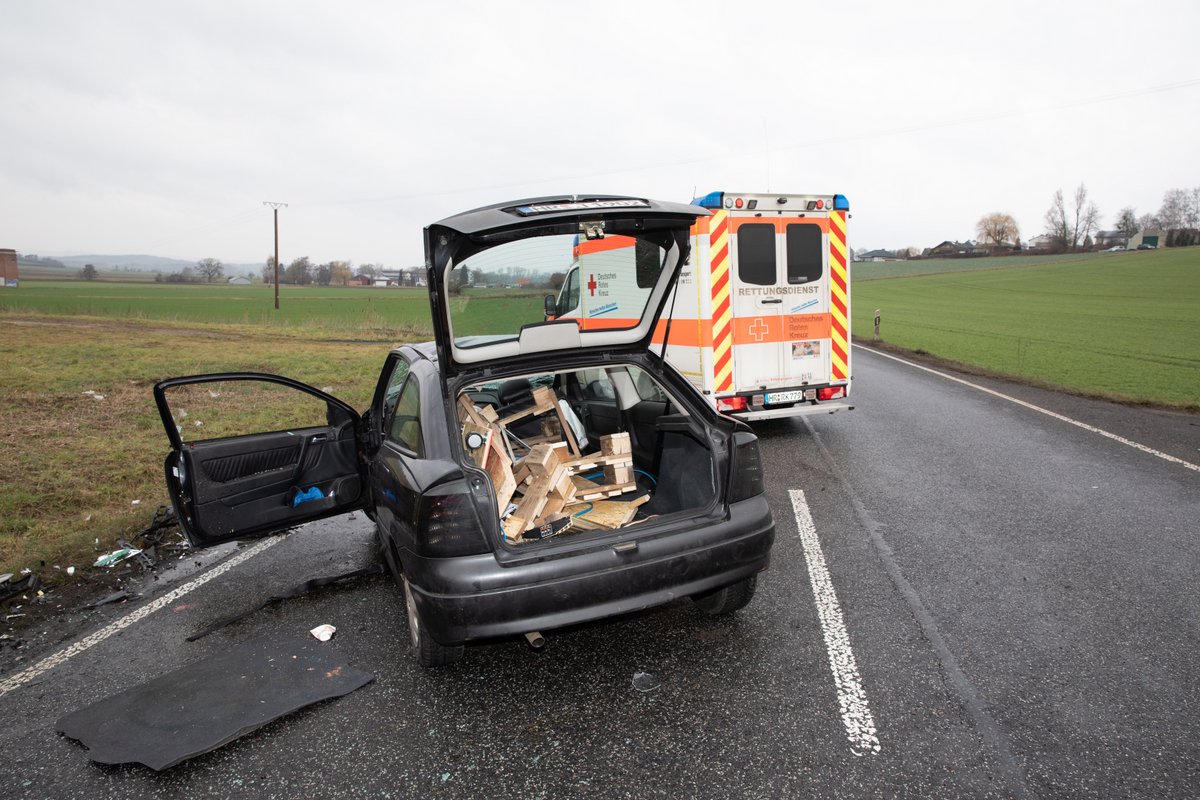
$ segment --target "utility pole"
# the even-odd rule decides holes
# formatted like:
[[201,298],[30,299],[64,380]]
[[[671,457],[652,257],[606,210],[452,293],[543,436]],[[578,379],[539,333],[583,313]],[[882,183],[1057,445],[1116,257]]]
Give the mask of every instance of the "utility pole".
[[280,207],[287,207],[288,203],[264,201],[263,205],[273,208],[274,222],[275,249],[274,262],[274,307],[277,311],[280,307],[279,302],[279,236],[278,211]]

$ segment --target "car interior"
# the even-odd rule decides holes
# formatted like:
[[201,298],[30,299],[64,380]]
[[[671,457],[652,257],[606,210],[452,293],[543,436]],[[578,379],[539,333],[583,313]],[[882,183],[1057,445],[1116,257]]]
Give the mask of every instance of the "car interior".
[[[628,433],[637,492],[651,495],[639,509],[633,522],[707,505],[714,496],[717,484],[713,457],[695,420],[688,416],[654,377],[635,365],[613,365],[555,373],[535,375],[471,387],[465,393],[477,407],[490,406],[501,420],[534,406],[534,388],[549,387],[568,406],[584,435],[577,436],[582,454],[598,454],[603,435]],[[529,442],[544,432],[538,420],[532,417],[512,423],[506,430],[517,465]]]

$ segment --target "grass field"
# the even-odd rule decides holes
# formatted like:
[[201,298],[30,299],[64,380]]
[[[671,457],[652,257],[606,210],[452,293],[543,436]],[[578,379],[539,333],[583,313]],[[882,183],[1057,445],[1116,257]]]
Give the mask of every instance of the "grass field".
[[866,281],[886,278],[909,277],[920,275],[1015,268],[1107,259],[1123,255],[1105,252],[1067,253],[1056,255],[1026,255],[948,259],[942,258],[895,261],[891,262],[857,262],[853,264],[852,271],[855,281]]
[[[967,270],[915,276],[871,280],[856,264],[852,298],[855,336],[871,337],[874,309],[882,309],[881,338],[890,343],[1048,385],[1123,400],[1200,410],[1200,247],[1120,254],[1098,254],[1079,259],[1048,258],[1040,263],[1014,264],[1012,259],[953,260],[945,265],[963,265]],[[982,261],[1012,265],[1008,268],[978,269]]]

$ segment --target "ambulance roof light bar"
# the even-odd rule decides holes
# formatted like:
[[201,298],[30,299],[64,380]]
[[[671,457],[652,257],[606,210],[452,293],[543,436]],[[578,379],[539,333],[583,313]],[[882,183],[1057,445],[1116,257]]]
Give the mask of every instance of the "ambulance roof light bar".
[[[737,202],[731,199],[729,205],[725,205],[725,192],[715,191],[694,199],[691,204],[710,209],[719,209],[725,207],[733,207]],[[831,204],[821,204],[834,210],[848,211],[850,207],[848,199],[843,195],[835,193]]]

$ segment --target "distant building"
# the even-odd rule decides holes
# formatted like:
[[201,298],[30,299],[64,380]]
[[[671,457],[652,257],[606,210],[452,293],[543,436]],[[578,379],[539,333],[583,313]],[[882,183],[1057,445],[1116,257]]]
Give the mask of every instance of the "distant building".
[[17,254],[15,250],[9,249],[0,249],[0,288],[16,288],[19,282]]
[[1128,238],[1120,230],[1112,230],[1106,231],[1102,230],[1097,232],[1094,242],[1097,247],[1102,248],[1106,248],[1118,245],[1128,245]]
[[231,276],[226,282],[230,285],[237,285],[239,286],[250,285],[252,282],[250,278],[243,276]]
[[371,275],[361,274],[349,278],[348,285],[353,286],[371,286],[373,282]]
[[986,248],[980,248],[972,241],[960,242],[947,240],[925,251],[925,255],[933,257],[954,257],[982,255],[987,253]]
[[388,287],[396,285],[394,281],[386,277],[376,277],[371,284],[373,287],[380,288]]
[[1156,248],[1165,246],[1167,237],[1165,231],[1157,229],[1146,229],[1140,231],[1128,239],[1127,249],[1135,250],[1140,245],[1147,245],[1156,247]]
[[882,249],[856,253],[855,260],[860,261],[868,261],[881,262],[898,260],[898,256],[895,252]]

